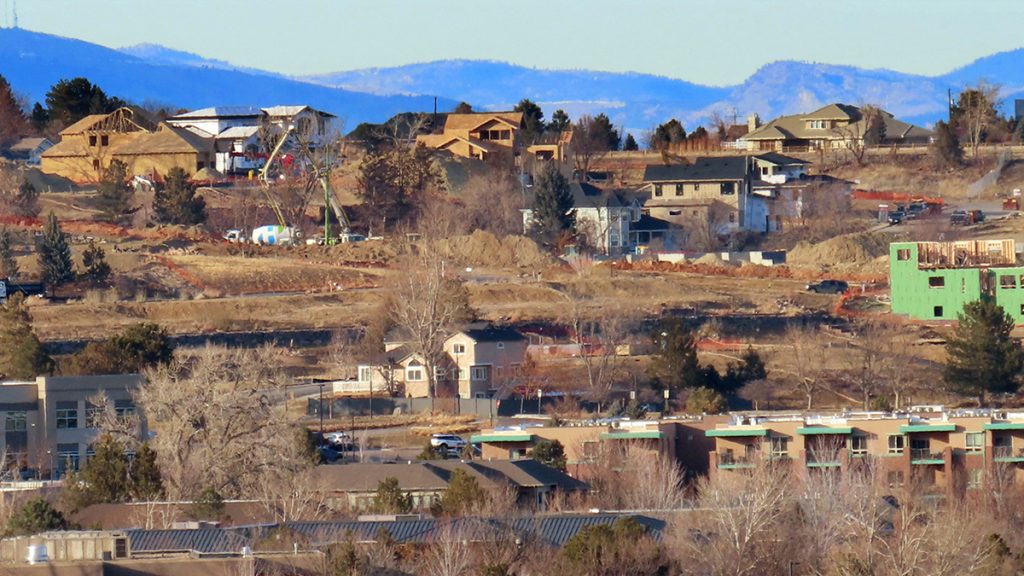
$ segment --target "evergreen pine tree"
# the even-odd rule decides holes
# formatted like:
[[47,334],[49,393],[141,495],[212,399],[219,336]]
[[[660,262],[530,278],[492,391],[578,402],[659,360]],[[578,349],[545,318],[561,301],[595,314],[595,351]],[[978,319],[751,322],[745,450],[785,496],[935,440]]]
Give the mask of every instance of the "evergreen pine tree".
[[575,218],[574,203],[568,181],[558,170],[554,163],[548,163],[537,178],[532,218],[531,233],[541,244],[555,248],[566,235],[571,236],[575,233]]
[[161,473],[156,460],[156,453],[147,443],[143,443],[130,466],[129,475],[129,492],[133,501],[155,501],[164,497],[164,490]]
[[93,444],[94,454],[85,462],[80,471],[70,473],[65,483],[66,487],[65,498],[72,509],[79,510],[94,504],[124,502],[130,500],[128,465],[124,445],[109,435],[105,435]]
[[23,296],[15,293],[0,309],[0,340],[3,344],[0,348],[0,379],[27,379],[51,372],[53,368],[53,361],[45,354],[37,337],[32,333],[29,316],[23,305]]
[[41,102],[36,102],[33,107],[30,118],[31,123],[37,132],[42,132],[48,125],[50,118],[48,110],[42,106]]
[[21,184],[15,197],[13,209],[17,216],[33,218],[39,216],[39,204],[38,206],[39,193],[35,186],[26,180]]
[[1015,321],[991,298],[984,299],[966,304],[963,311],[958,316],[958,324],[946,345],[947,360],[943,376],[949,390],[962,395],[976,397],[980,406],[985,403],[985,393],[1015,393],[1020,387],[1019,375],[1024,367],[1024,352],[1011,335]]
[[639,150],[638,144],[632,134],[628,133],[623,145],[623,151],[635,151]]
[[95,282],[101,282],[107,279],[111,272],[110,265],[106,263],[104,250],[93,241],[90,241],[89,245],[83,253],[83,266],[85,269],[84,276]]
[[697,354],[696,342],[691,331],[686,328],[681,321],[666,322],[652,333],[652,343],[656,350],[648,370],[654,384],[659,387],[674,390],[696,388],[704,384]]
[[460,516],[469,511],[476,510],[487,501],[487,495],[480,486],[476,478],[461,469],[455,469],[450,476],[448,486],[441,496],[440,500],[434,508],[437,514],[448,516]]
[[548,125],[547,129],[552,132],[563,132],[571,128],[571,121],[567,113],[561,109],[557,109],[552,115],[551,120]]
[[97,187],[96,203],[98,208],[102,211],[105,219],[112,222],[121,222],[134,211],[131,208],[131,201],[134,195],[134,190],[129,182],[128,166],[119,160],[113,160],[105,171]]
[[52,292],[58,287],[73,280],[75,276],[70,249],[65,235],[61,229],[58,219],[52,211],[48,215],[43,234],[38,246],[38,255],[40,267],[42,271],[42,280]]
[[5,226],[4,228],[0,228],[0,280],[8,279],[13,280],[17,278],[19,271],[18,265],[13,253],[12,236]]
[[187,172],[176,166],[169,171],[163,184],[158,186],[154,195],[153,208],[156,222],[164,224],[193,225],[204,223],[207,217],[205,201],[201,196],[196,196],[196,185],[190,181]]
[[7,521],[6,532],[7,536],[33,535],[52,530],[62,530],[67,528],[68,524],[63,514],[52,506],[44,497],[40,496],[30,500],[23,506],[14,512]]
[[959,166],[963,161],[963,152],[961,148],[960,143],[955,131],[946,123],[942,121],[937,121],[933,130],[933,139],[929,147],[929,152],[936,166],[945,168]]
[[401,491],[398,479],[394,477],[387,477],[379,482],[373,502],[373,508],[376,513],[387,514],[409,514],[412,510],[412,502],[411,495]]

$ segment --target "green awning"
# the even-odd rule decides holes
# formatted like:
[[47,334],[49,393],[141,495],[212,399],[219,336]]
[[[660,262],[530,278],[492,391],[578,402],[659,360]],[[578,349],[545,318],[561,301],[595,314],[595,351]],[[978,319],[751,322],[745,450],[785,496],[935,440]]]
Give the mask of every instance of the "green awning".
[[796,433],[800,435],[850,435],[853,431],[852,427],[834,427],[812,426],[810,427],[802,427],[797,429]]
[[490,435],[472,435],[470,441],[472,443],[489,443],[512,442],[531,442],[535,436],[528,434],[513,435],[505,434],[492,434]]
[[986,430],[998,431],[1005,430],[1024,430],[1024,423],[1002,422],[993,423],[985,424],[983,428]]
[[924,424],[922,425],[901,425],[899,429],[900,433],[916,433],[939,432],[956,432],[956,424]]
[[706,437],[744,437],[767,436],[769,431],[763,428],[725,428],[723,429],[716,429],[706,431]]
[[662,432],[657,430],[650,430],[646,431],[612,432],[600,434],[600,440],[620,440],[643,439],[661,439],[663,436]]

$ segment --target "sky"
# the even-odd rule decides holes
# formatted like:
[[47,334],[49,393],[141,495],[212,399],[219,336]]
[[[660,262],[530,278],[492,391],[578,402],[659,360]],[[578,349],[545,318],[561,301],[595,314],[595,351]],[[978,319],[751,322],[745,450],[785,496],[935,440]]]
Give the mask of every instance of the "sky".
[[0,24],[10,25],[10,7],[16,1],[20,27],[84,40],[115,48],[142,43],[154,43],[245,66],[293,75],[302,75],[448,59],[488,59],[547,69],[567,68],[651,73],[711,85],[738,84],[768,62],[787,59],[851,65],[927,75],[943,74],[983,56],[1023,46],[1024,0],[519,0],[502,2],[487,0],[0,0],[6,9]]

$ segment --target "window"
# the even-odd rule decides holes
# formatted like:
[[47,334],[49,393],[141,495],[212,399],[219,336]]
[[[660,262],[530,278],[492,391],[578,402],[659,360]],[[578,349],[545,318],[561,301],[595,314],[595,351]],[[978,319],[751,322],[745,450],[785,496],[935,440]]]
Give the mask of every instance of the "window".
[[78,428],[78,417],[77,402],[74,401],[56,402],[56,427],[59,429],[71,429]]
[[464,354],[466,352],[466,348],[465,344],[461,343],[455,343],[453,346],[453,354],[458,355]]
[[654,187],[654,195],[657,197],[661,197],[663,194],[663,188],[661,184],[655,184]]
[[975,433],[966,433],[966,451],[970,453],[978,453],[984,450],[984,432],[977,432]]
[[[496,348],[500,350],[501,350],[505,348],[505,343],[503,342],[497,342],[496,344]],[[617,245],[618,241],[618,237],[617,235],[613,235],[611,236],[612,240],[612,245]]]
[[736,213],[732,212],[730,212],[728,218],[729,223],[735,223],[736,219]]
[[770,174],[770,168],[766,166],[762,166],[761,169],[761,176],[765,176]]
[[933,276],[929,278],[929,288],[944,288],[945,284],[945,278],[941,276]]
[[999,279],[1000,289],[1017,289],[1016,277],[1011,275],[1000,275]]
[[867,454],[867,442],[868,438],[866,436],[858,435],[851,436],[850,449],[850,454],[854,456],[862,456]]
[[101,146],[108,146],[109,144],[109,136],[107,135],[102,135],[100,139],[100,142]]
[[479,381],[486,380],[488,376],[488,367],[472,367],[472,380]]
[[983,473],[983,469],[969,469],[968,474],[967,489],[978,489],[982,487],[984,475]]
[[57,470],[61,472],[68,470],[79,470],[79,448],[77,443],[69,443],[67,444],[57,444],[56,464]]
[[694,185],[693,183],[693,189],[695,192],[700,190],[700,185],[699,183],[695,183]]
[[720,194],[723,195],[731,195],[735,194],[735,188],[736,186],[734,182],[721,183]]
[[368,382],[372,380],[372,368],[368,367],[359,367],[358,372],[358,380],[361,382]]
[[94,159],[93,162],[93,169],[95,170],[99,170],[100,168],[100,163],[98,159]]
[[27,430],[27,411],[12,411],[6,413],[5,422],[5,431],[10,432],[23,431]]
[[97,137],[94,135],[90,135],[89,138],[89,146],[94,148],[97,144]]
[[910,259],[910,249],[897,249],[897,260],[902,261],[906,261]]
[[467,380],[468,378],[468,370],[464,368],[459,368],[458,371],[458,379],[461,380]]
[[684,194],[684,185],[680,184],[675,184],[677,185],[673,185],[674,191],[674,195],[678,197],[683,196]]
[[934,306],[933,309],[933,316],[937,318],[939,318],[943,316],[943,307],[941,306]]
[[509,130],[502,130],[501,133],[501,140],[510,140],[511,138],[511,131]]
[[900,454],[904,453],[905,439],[904,435],[890,435],[888,438],[888,450],[889,454]]
[[680,216],[682,212],[682,210],[677,210],[679,209],[675,210],[669,210],[669,212],[668,212],[670,216]]
[[904,475],[902,471],[889,471],[887,474],[887,480],[890,487],[895,487],[902,486],[904,482]]
[[780,458],[788,456],[788,438],[782,437],[771,437],[771,458]]
[[86,404],[86,411],[85,413],[86,421],[85,428],[98,428],[100,425],[105,407],[100,405],[93,404],[87,401]]
[[124,419],[135,415],[136,408],[132,400],[124,399],[126,400],[115,400],[115,416],[119,419]]
[[419,381],[424,381],[424,376],[423,369],[420,367],[411,367],[406,369],[406,380],[414,382]]

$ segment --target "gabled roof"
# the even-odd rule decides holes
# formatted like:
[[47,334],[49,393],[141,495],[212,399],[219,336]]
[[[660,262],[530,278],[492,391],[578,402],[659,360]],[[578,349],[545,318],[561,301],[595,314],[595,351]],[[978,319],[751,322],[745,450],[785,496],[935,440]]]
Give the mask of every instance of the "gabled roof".
[[63,129],[59,134],[63,136],[80,134],[88,130],[99,121],[106,118],[107,114],[94,114],[86,116],[69,126]]
[[235,126],[227,128],[216,135],[216,139],[247,139],[259,132],[259,126]]
[[322,117],[336,117],[332,114],[318,110],[306,105],[277,105],[264,108],[262,108],[262,112],[273,117],[292,117],[300,113],[306,109]]
[[161,124],[156,132],[128,140],[111,147],[111,153],[116,156],[121,155],[176,154],[205,153],[212,151],[214,141],[210,138],[204,138],[184,128],[174,127],[167,124]]
[[464,114],[449,113],[445,120],[444,131],[471,131],[482,125],[494,120],[500,121],[513,127],[518,128],[522,123],[522,112],[487,112]]
[[825,106],[809,114],[803,116],[803,120],[812,120],[816,119],[827,120],[846,120],[855,121],[861,118],[860,109],[854,106],[840,103],[833,103]]
[[508,342],[525,340],[524,336],[516,330],[507,327],[488,326],[484,327],[470,327],[460,332],[476,342]]
[[220,106],[204,108],[176,115],[171,118],[171,120],[184,119],[236,118],[247,117],[257,118],[261,113],[261,108],[253,106]]
[[637,222],[630,224],[630,231],[646,231],[650,232],[667,231],[674,227],[672,223],[646,214],[642,214]]
[[47,138],[39,137],[35,137],[31,138],[24,138],[10,146],[8,150],[12,152],[30,152],[45,144],[54,145]]
[[668,182],[742,180],[748,173],[748,156],[730,156],[728,157],[698,157],[693,164],[665,165],[650,165],[646,167],[643,182]]
[[[776,140],[841,139],[845,137],[844,132],[851,134],[863,134],[867,130],[861,125],[866,121],[861,110],[855,106],[839,103],[833,103],[808,114],[782,116],[740,138],[748,141]],[[925,129],[897,120],[891,113],[880,110],[886,129],[886,140],[894,140],[914,138],[921,139],[929,137],[931,133]],[[836,130],[807,128],[807,120],[845,120],[849,122],[849,129],[841,133]]]

